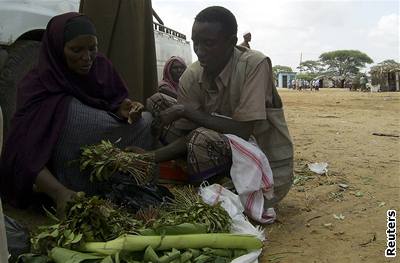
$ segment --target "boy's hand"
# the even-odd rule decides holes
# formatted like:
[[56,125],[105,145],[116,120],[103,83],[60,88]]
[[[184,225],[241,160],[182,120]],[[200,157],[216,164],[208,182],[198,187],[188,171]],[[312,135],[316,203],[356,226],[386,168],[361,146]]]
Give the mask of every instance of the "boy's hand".
[[167,125],[178,119],[182,118],[184,114],[184,109],[185,111],[184,105],[178,104],[170,107],[160,113],[160,118],[163,125]]

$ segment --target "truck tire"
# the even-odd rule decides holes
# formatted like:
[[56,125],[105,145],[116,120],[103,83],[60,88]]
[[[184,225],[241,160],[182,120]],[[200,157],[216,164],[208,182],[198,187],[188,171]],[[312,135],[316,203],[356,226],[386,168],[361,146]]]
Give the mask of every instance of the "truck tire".
[[15,111],[16,103],[17,85],[22,78],[37,64],[40,44],[38,41],[26,40],[17,40],[8,50],[8,55],[4,65],[0,72],[0,103],[3,113],[3,140],[5,140],[10,123],[10,121]]

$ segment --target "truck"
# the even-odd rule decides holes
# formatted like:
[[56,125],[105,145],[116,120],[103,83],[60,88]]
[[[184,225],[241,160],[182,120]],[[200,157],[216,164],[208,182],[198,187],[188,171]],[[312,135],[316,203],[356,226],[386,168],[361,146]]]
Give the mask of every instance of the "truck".
[[[16,87],[21,78],[37,63],[40,42],[48,22],[53,16],[67,12],[78,12],[83,1],[75,0],[0,0],[0,109],[3,113],[3,131],[0,130],[0,139],[5,137],[12,116],[15,110],[16,98]],[[162,77],[163,68],[166,61],[172,56],[181,56],[187,64],[192,62],[192,56],[190,44],[185,35],[164,25],[162,21],[153,9],[153,28],[156,55],[157,77],[158,82]],[[158,21],[154,23],[154,17]],[[89,10],[93,13],[98,11]],[[97,28],[99,32],[102,28]]]

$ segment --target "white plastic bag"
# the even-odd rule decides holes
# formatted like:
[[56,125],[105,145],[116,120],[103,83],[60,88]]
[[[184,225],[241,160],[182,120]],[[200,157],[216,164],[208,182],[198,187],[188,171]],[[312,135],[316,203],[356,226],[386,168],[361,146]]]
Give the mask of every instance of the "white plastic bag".
[[308,164],[308,168],[312,171],[320,175],[325,174],[328,172],[327,166],[328,168],[328,163],[324,162],[319,162],[321,163],[312,163]]
[[205,202],[210,205],[214,205],[221,202],[221,206],[225,209],[232,218],[238,216],[242,217],[244,209],[242,204],[240,201],[239,196],[230,191],[219,184],[207,185],[202,184],[200,188],[200,195]]
[[[199,194],[202,198],[207,204],[214,205],[219,202],[221,202],[221,206],[226,210],[232,219],[231,233],[242,234],[246,234],[253,235],[262,241],[265,241],[265,237],[264,230],[260,226],[256,227],[251,224],[247,219],[243,213],[244,209],[238,195],[235,194],[217,183],[212,185],[208,186],[201,185]],[[232,261],[234,263],[258,263],[258,258],[262,251],[262,249],[257,250],[237,258]]]

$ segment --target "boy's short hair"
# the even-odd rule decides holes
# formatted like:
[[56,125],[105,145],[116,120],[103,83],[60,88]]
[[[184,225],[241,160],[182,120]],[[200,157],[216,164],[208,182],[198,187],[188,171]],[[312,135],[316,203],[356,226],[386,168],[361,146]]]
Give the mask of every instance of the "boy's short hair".
[[195,18],[195,22],[216,22],[221,24],[223,32],[226,36],[237,35],[237,22],[235,16],[227,9],[223,7],[219,6],[212,6],[206,8],[200,12],[199,12]]

